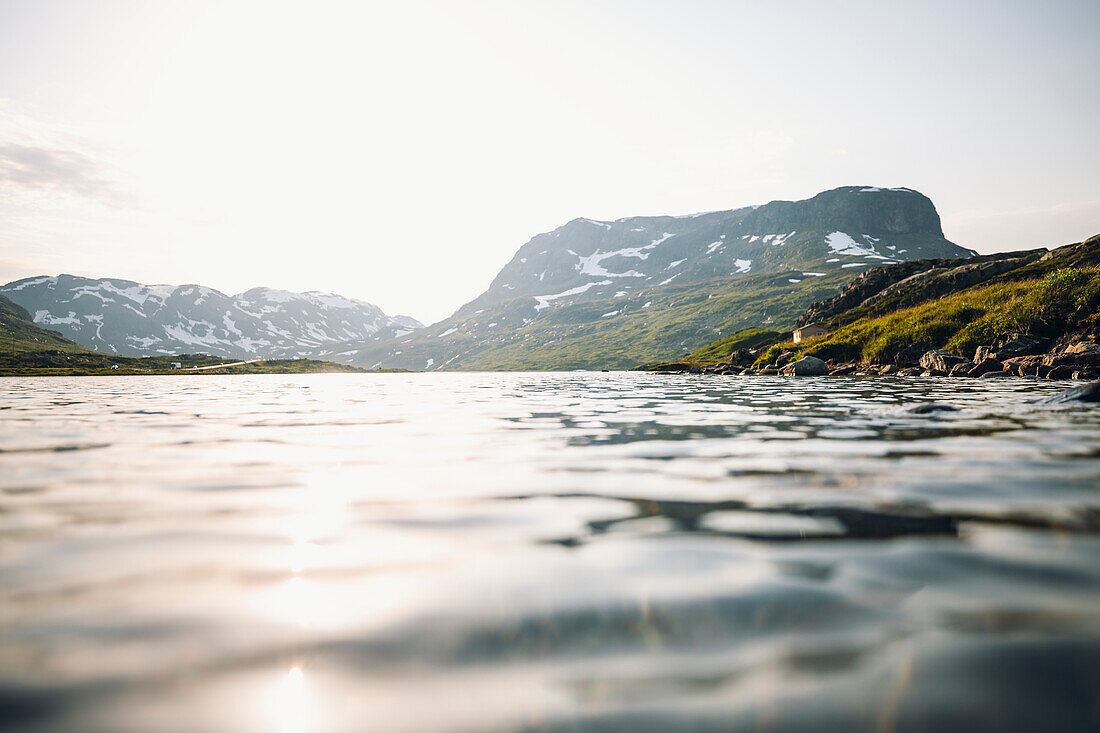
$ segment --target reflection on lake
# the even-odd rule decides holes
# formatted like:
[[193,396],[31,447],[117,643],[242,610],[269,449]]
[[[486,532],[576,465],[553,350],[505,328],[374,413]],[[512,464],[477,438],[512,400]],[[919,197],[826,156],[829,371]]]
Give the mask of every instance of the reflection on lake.
[[[799,379],[577,373],[4,379],[0,389],[0,724],[11,731],[537,731],[1096,730],[1100,719],[1100,415],[1095,406],[1035,404],[1067,387],[1023,380]],[[918,413],[911,408],[934,401],[959,409]]]

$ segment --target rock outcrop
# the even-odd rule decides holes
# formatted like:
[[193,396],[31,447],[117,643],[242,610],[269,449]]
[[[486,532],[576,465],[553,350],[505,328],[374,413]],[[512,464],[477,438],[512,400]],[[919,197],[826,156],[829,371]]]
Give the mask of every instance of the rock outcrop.
[[829,369],[824,361],[812,356],[808,356],[785,365],[779,370],[779,374],[786,376],[817,376],[824,375],[829,373]]

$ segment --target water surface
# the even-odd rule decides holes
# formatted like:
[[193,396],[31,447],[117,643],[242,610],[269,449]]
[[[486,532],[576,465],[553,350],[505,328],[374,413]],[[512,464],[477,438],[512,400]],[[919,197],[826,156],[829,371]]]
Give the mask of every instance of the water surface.
[[[152,377],[3,379],[0,395],[0,726],[11,731],[509,731],[1096,730],[1100,725],[1100,414],[1094,406],[1034,404],[1070,386],[1026,380],[802,379],[575,373]],[[916,415],[911,408],[935,401],[958,409]]]

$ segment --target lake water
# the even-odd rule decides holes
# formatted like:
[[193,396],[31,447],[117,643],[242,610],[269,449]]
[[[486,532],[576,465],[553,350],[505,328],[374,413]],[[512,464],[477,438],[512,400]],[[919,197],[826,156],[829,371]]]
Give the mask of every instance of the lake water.
[[[1100,729],[1100,408],[1032,403],[1073,385],[1014,380],[736,378],[628,373],[5,378],[0,389],[0,728],[23,731],[620,731],[1079,731]],[[910,408],[935,400],[959,409],[915,415]]]

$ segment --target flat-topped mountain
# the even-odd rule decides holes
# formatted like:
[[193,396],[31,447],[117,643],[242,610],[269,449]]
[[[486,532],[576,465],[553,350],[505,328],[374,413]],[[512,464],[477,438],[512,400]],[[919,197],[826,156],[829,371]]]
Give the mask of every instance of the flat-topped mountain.
[[232,297],[200,285],[143,285],[128,280],[87,278],[62,275],[25,278],[0,287],[0,293],[27,311],[35,324],[54,330],[80,344],[106,353],[127,356],[148,356],[197,352],[236,358],[281,358],[308,357],[350,341],[391,338],[422,328],[422,324],[405,316],[390,317],[371,303],[326,293],[297,293],[258,287]]
[[488,290],[445,320],[408,336],[345,347],[327,358],[350,357],[353,364],[370,367],[489,369],[588,368],[628,367],[657,353],[671,357],[728,330],[761,325],[789,325],[806,306],[835,292],[843,282],[867,268],[910,259],[963,257],[975,254],[946,240],[935,207],[927,197],[913,190],[854,186],[827,191],[804,201],[776,201],[763,205],[685,216],[631,217],[608,222],[579,218],[524,244],[493,280]]
[[825,263],[856,266],[911,259],[965,256],[972,253],[945,240],[938,215],[930,199],[910,189],[885,189],[869,187],[846,187],[825,192],[803,202],[777,201],[761,206],[687,216],[635,217],[609,222],[578,218],[549,233],[538,235],[524,245],[494,279],[487,292],[458,311],[458,316],[484,306],[529,295],[536,312],[563,298],[574,301],[606,294],[754,272],[772,272]]

